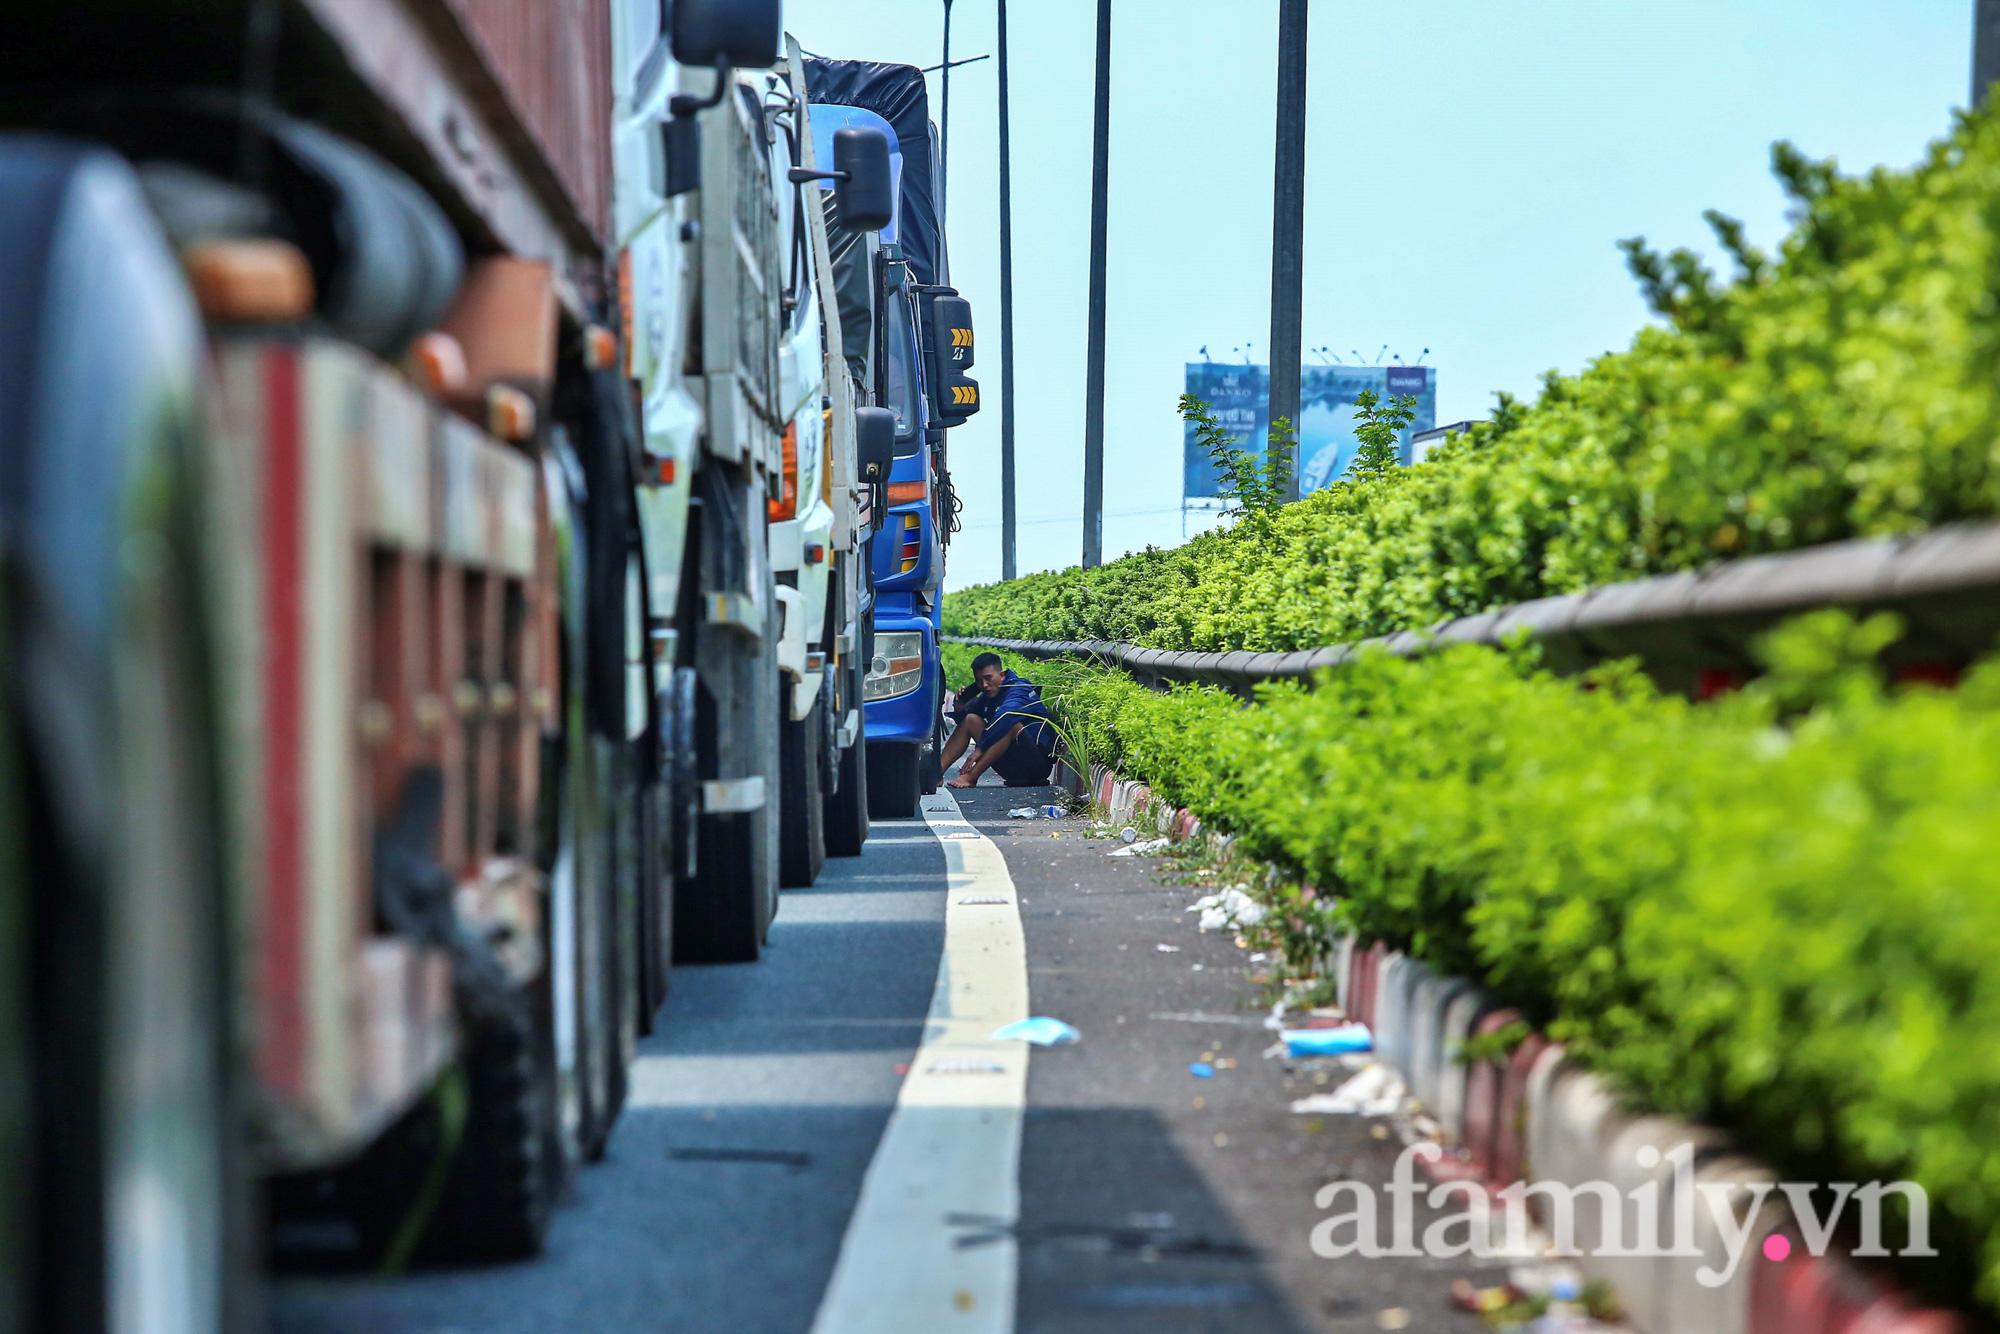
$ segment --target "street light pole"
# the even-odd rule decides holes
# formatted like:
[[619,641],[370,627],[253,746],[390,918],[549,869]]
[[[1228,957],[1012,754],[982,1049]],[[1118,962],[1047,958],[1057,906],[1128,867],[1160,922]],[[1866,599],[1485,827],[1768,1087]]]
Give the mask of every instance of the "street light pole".
[[1972,83],[1970,104],[1975,108],[1983,105],[1993,83],[2000,78],[2000,0],[1975,0]]
[[1296,435],[1301,408],[1302,328],[1302,273],[1307,63],[1307,0],[1280,0],[1274,182],[1274,203],[1268,391],[1268,421],[1275,423],[1282,418],[1290,423],[1294,438],[1288,446],[1274,436],[1268,446],[1274,455],[1283,448],[1292,456],[1286,501],[1299,499]]
[[941,79],[942,122],[940,136],[940,158],[938,170],[938,208],[940,225],[944,222],[946,213],[946,185],[948,174],[948,161],[950,110],[949,85],[951,64],[950,51],[950,29],[952,0],[944,0],[944,16]]
[[1111,0],[1098,0],[1095,82],[1090,258],[1089,262],[1082,562],[1084,569],[1095,568],[1102,564],[1106,266],[1108,199],[1108,134],[1111,22]]
[[1007,0],[998,0],[1000,298],[1001,302],[1001,478],[1002,578],[1009,581],[1017,576],[1016,551],[1015,422],[1013,336],[1013,282],[1011,240],[1011,177]]

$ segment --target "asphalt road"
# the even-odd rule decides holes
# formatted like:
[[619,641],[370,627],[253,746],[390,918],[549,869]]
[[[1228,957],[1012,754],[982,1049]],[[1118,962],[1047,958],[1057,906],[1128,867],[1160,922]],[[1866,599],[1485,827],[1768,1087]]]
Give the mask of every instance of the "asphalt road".
[[[1055,794],[987,787],[957,794],[967,816],[1003,850],[1020,899],[1033,1013],[1062,1018],[1083,1032],[1082,1043],[1033,1051],[1021,1151],[1017,1329],[1023,1334],[1476,1330],[1480,1323],[1447,1307],[1449,1281],[1473,1270],[1449,1260],[1322,1260],[1309,1250],[1316,1189],[1337,1178],[1385,1182],[1399,1144],[1362,1118],[1292,1116],[1287,1102],[1314,1088],[1310,1075],[1268,1058],[1254,965],[1226,932],[1199,933],[1185,908],[1198,891],[1164,881],[1157,860],[1106,858],[1116,844],[1085,837],[1085,820],[1008,820],[1005,811]],[[868,1166],[925,1025],[943,946],[945,856],[924,822],[877,822],[864,857],[832,861],[814,889],[786,892],[767,955],[758,965],[678,969],[657,1035],[642,1042],[630,1104],[601,1163],[582,1170],[553,1225],[545,1255],[532,1263],[395,1278],[286,1279],[272,1286],[271,1307],[277,1334],[472,1334],[808,1331]],[[1201,1059],[1224,1067],[1205,1080],[1188,1071]]]

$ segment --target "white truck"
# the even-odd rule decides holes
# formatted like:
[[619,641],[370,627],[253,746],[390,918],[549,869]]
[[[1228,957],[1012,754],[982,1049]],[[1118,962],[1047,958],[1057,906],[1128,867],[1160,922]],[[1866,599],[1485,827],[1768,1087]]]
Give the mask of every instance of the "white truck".
[[[673,909],[674,957],[697,962],[756,959],[776,910],[779,885],[810,885],[827,854],[858,855],[868,830],[859,706],[870,490],[857,463],[856,398],[844,367],[838,307],[821,297],[832,281],[805,97],[797,90],[798,46],[756,73],[690,69],[657,60],[658,7],[645,0],[615,0],[614,216],[620,289],[631,328],[626,343],[644,431],[638,507],[645,581],[649,682],[666,720],[670,766],[688,777],[672,786],[681,880]],[[888,180],[886,139],[860,183],[880,191]]]

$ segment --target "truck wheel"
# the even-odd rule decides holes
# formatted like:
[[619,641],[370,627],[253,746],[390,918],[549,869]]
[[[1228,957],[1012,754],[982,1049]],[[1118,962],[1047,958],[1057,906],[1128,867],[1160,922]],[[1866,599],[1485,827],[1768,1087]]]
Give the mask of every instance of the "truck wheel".
[[921,749],[922,794],[927,795],[935,793],[943,783],[941,760],[943,742],[941,718],[934,718],[932,737],[927,748]]
[[[754,962],[758,958],[769,919],[764,910],[763,876],[769,869],[764,854],[765,825],[757,818],[762,812],[701,814],[696,822],[694,875],[676,890],[673,907],[673,962],[679,964]],[[716,704],[706,686],[698,690],[697,739],[702,750],[702,772],[713,772],[715,750],[719,743]],[[762,659],[750,658],[738,670],[756,671]]]
[[[839,751],[835,759],[838,771],[836,788],[825,797],[825,842],[828,855],[842,857],[861,856],[869,831],[869,794],[865,739],[858,734],[847,748]],[[860,696],[860,669],[856,658],[848,669],[848,689],[843,693],[849,707],[857,707]]]
[[[826,860],[823,787],[821,772],[824,691],[805,719],[793,722],[781,712],[781,774],[780,885],[784,888],[808,888],[816,879]],[[781,686],[781,694],[789,693],[790,686]]]
[[37,1329],[236,1328],[254,1292],[233,1043],[233,954],[200,585],[200,534],[193,521],[202,331],[175,259],[156,229],[132,169],[108,153],[72,144],[0,138],[0,349],[0,431],[10,463],[0,616],[0,786],[0,911],[0,990],[0,1222],[0,1326]]
[[877,819],[896,819],[911,818],[917,814],[920,797],[920,753],[917,744],[898,742],[871,742],[866,745],[867,784],[870,816]]
[[421,1251],[426,1258],[454,1262],[483,1262],[525,1258],[539,1253],[552,1208],[556,1183],[549,1169],[548,1125],[552,1117],[552,1088],[537,1074],[542,1066],[532,993],[524,990],[466,1021],[461,1059],[466,1093],[466,1115],[460,1143]]
[[762,931],[758,918],[757,848],[758,832],[749,815],[701,816],[695,878],[676,893],[674,907],[674,963],[679,964],[754,962],[759,957]]

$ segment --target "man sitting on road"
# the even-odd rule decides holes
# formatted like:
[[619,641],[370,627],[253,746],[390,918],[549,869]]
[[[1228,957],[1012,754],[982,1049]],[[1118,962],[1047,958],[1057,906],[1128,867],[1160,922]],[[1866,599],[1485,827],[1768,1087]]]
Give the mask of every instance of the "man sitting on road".
[[956,726],[943,751],[942,762],[946,770],[970,748],[973,752],[956,777],[946,785],[956,788],[971,788],[986,769],[996,770],[1010,787],[1039,786],[1049,782],[1056,737],[1052,721],[1039,699],[1039,689],[1005,668],[997,653],[978,654],[973,663],[978,694],[970,686],[958,694],[954,716]]

